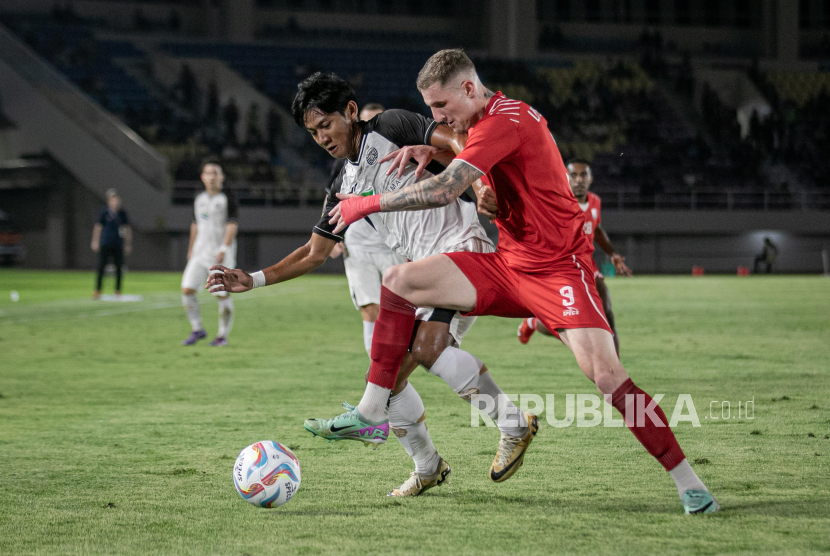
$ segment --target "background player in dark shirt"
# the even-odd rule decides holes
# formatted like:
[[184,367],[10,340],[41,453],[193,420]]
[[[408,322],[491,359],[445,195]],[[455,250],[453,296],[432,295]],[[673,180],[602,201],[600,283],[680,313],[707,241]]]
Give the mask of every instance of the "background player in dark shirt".
[[121,200],[115,189],[108,189],[107,194],[107,208],[103,210],[98,220],[94,226],[91,247],[99,256],[96,278],[96,285],[93,297],[97,300],[100,296],[104,269],[111,258],[116,268],[116,278],[115,295],[121,295],[122,269],[124,255],[129,255],[132,250],[132,234],[126,211],[121,209]]

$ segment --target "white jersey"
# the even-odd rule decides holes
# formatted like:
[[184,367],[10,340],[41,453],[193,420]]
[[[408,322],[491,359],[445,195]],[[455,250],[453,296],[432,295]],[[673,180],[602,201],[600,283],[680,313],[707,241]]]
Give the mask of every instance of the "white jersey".
[[[337,192],[367,195],[391,192],[419,181],[414,178],[415,164],[408,164],[402,177],[397,179],[397,173],[387,176],[386,172],[392,161],[380,164],[378,160],[404,145],[428,145],[437,122],[420,115],[402,110],[387,110],[363,125],[360,150],[356,161],[347,160],[344,169],[332,185],[323,216],[314,229],[315,233],[340,241],[344,237],[333,233],[334,226],[328,224],[328,212],[340,201],[334,196]],[[389,212],[372,214],[367,218],[389,247],[411,261],[418,260],[431,255],[452,251],[455,246],[475,238],[492,245],[479,222],[475,203],[464,194],[448,206],[428,210]],[[441,165],[432,163],[422,175],[421,180],[429,178],[442,169]]]
[[[212,196],[205,191],[199,194],[194,201],[194,221],[197,225],[197,232],[193,247],[192,258],[201,263],[209,266],[215,264],[215,257],[223,245],[226,229],[228,222],[235,222],[238,217],[237,207],[232,197],[224,192],[220,192]],[[236,252],[236,238],[227,251]]]
[[376,254],[384,254],[392,252],[390,248],[374,227],[365,220],[361,220],[350,225],[345,234],[344,240],[345,247],[350,256],[355,256],[359,257],[359,253]]

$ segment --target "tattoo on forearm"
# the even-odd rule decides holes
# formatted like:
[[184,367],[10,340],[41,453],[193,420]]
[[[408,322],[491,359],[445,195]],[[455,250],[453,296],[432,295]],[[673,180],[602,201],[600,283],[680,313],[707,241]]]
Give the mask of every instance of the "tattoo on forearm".
[[444,206],[451,204],[476,180],[481,177],[482,173],[470,165],[460,161],[454,161],[440,174],[429,179],[404,187],[397,191],[383,194],[380,201],[381,211],[386,212],[408,210],[419,210]]

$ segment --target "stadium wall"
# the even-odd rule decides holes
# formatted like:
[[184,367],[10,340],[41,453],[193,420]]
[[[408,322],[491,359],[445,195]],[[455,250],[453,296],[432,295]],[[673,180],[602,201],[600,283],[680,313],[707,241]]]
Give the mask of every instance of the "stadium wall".
[[[693,266],[702,266],[707,273],[735,274],[739,266],[753,267],[754,258],[761,252],[764,237],[769,237],[779,248],[775,271],[782,273],[822,273],[822,249],[830,250],[830,218],[826,212],[809,211],[754,212],[607,210],[603,214],[603,224],[617,251],[625,256],[636,274],[689,274]],[[49,197],[47,215],[38,228],[23,231],[28,254],[23,267],[93,269],[96,263],[96,256],[89,248],[92,227],[104,202],[76,181],[61,190],[55,190]],[[274,264],[307,242],[320,213],[318,208],[294,209],[244,207],[240,208],[240,230],[237,260],[241,268],[252,270]],[[167,230],[159,233],[134,232],[134,253],[126,260],[129,268],[137,270],[160,270],[181,271],[185,265],[192,208],[177,206],[171,208]],[[318,272],[343,273],[342,259],[329,259]],[[600,265],[608,259],[597,247],[594,257]],[[495,226],[484,223],[493,240],[497,237]]]

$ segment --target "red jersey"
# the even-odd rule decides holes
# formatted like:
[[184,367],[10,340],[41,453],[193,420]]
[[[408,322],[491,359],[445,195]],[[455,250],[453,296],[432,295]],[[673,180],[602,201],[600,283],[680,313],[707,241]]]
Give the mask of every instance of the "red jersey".
[[499,92],[488,102],[484,115],[469,131],[466,146],[456,158],[462,160],[484,173],[496,192],[499,214],[496,223],[499,230],[498,248],[511,268],[529,272],[546,270],[555,262],[575,256],[591,257],[594,247],[587,241],[583,231],[583,214],[569,186],[566,168],[545,120],[536,110],[523,102],[509,99]]
[[585,234],[589,242],[593,245],[595,232],[601,221],[601,200],[599,196],[589,191],[587,194],[587,201],[585,204],[579,203],[579,207],[583,212],[585,222],[583,228]]

